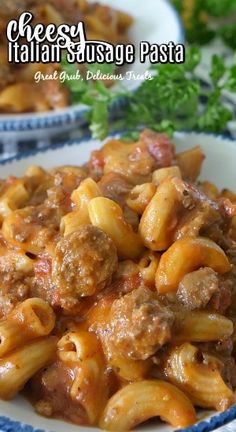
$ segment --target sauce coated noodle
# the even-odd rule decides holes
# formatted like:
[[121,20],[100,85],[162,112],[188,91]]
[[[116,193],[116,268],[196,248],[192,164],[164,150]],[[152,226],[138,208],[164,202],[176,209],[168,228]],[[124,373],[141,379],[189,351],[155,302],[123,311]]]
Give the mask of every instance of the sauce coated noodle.
[[11,399],[27,385],[27,391],[38,413],[46,416],[64,419],[79,425],[98,426],[105,430],[120,431],[128,430],[157,415],[174,427],[185,427],[196,422],[196,407],[223,411],[235,402],[234,390],[236,383],[234,354],[236,301],[235,288],[235,241],[236,195],[228,190],[221,191],[208,182],[198,183],[196,176],[200,171],[204,157],[200,147],[179,155],[168,137],[145,129],[137,142],[127,144],[121,140],[109,141],[98,151],[93,152],[88,163],[82,167],[62,166],[47,171],[32,165],[21,178],[11,177],[1,183],[0,196],[1,229],[0,236],[0,398]]

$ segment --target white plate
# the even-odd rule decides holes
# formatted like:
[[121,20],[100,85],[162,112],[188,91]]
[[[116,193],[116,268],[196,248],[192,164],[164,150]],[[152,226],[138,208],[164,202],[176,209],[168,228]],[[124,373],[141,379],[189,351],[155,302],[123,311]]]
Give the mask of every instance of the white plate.
[[[145,73],[145,71],[149,68],[150,64],[148,61],[143,64],[139,62],[139,46],[141,41],[147,41],[151,44],[160,44],[167,43],[171,41],[175,43],[184,43],[184,32],[181,20],[177,12],[170,3],[169,0],[152,0],[140,1],[137,8],[137,0],[120,0],[118,5],[116,0],[101,0],[105,3],[112,7],[117,8],[131,14],[134,18],[134,23],[129,33],[130,35],[130,40],[134,42],[136,49],[136,60],[134,64],[129,66],[128,70],[132,70],[136,75]],[[131,90],[135,89],[141,81],[129,81],[127,80],[121,83],[127,88]]]
[[[232,141],[211,135],[199,134],[194,133],[188,134],[177,133],[174,141],[177,146],[178,152],[192,147],[199,143],[207,156],[204,165],[201,176],[202,180],[209,180],[215,183],[219,187],[226,187],[236,190],[236,141]],[[21,155],[20,159],[14,158],[9,161],[0,162],[1,178],[6,177],[11,174],[18,176],[22,175],[29,164],[43,165],[46,169],[57,165],[74,164],[80,165],[87,161],[91,151],[100,147],[102,142],[90,139],[83,139],[77,142],[70,143],[53,150],[50,149],[38,151],[35,155],[29,154]],[[71,432],[83,432],[86,428],[67,424],[61,421],[43,418],[35,414],[31,406],[28,402],[21,397],[17,397],[13,402],[6,402],[0,401],[0,432],[40,432],[44,431],[63,432],[68,429]],[[209,432],[218,427],[236,418],[236,405],[224,413],[220,414],[201,413],[199,416],[200,424],[194,426],[185,430],[185,432]],[[173,432],[173,429],[161,422],[157,424],[159,425],[137,428],[141,431],[158,432]],[[85,430],[98,431],[98,429],[90,428]],[[25,427],[24,424],[32,425],[32,428]],[[204,416],[204,425],[202,420]]]
[[[146,72],[148,64],[141,64],[138,60],[138,48],[140,41],[147,41],[151,43],[167,43],[172,40],[175,43],[180,43],[184,41],[184,35],[182,25],[176,10],[170,4],[168,0],[145,0],[147,1],[131,0],[101,0],[101,2],[115,8],[118,8],[131,14],[135,20],[130,33],[130,38],[137,48],[137,59],[135,64],[129,66],[129,70],[133,70],[136,74]],[[1,135],[0,140],[8,139],[19,141],[25,139],[40,139],[73,129],[84,123],[85,106],[77,105],[60,110],[43,113],[9,114],[0,115],[0,131]],[[123,84],[130,88],[138,85],[137,81],[127,81]]]

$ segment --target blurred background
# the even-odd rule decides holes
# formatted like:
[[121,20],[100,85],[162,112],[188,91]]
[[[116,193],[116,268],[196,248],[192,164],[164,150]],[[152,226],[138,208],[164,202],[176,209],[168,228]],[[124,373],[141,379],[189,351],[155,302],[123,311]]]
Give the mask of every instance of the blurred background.
[[[56,146],[63,142],[90,134],[99,139],[103,139],[109,132],[120,129],[135,129],[142,125],[170,133],[180,129],[187,129],[222,134],[236,138],[236,95],[236,62],[235,58],[236,40],[236,0],[148,0],[137,4],[137,0],[104,0],[100,3],[86,0],[1,0],[0,5],[0,158],[5,159],[25,151],[32,151],[49,146]],[[154,77],[153,82],[122,82],[122,86],[117,82],[109,80],[86,82],[86,80],[68,79],[63,83],[58,80],[45,80],[35,84],[35,74],[39,72],[45,75],[63,71],[69,76],[74,76],[78,67],[84,77],[88,69],[93,71],[100,70],[104,73],[112,74],[119,71],[112,65],[69,65],[64,57],[61,64],[39,64],[17,65],[8,63],[7,53],[6,28],[10,19],[17,18],[27,9],[34,14],[34,23],[76,24],[80,20],[84,20],[88,39],[105,40],[114,44],[133,42],[137,48],[141,40],[159,44],[168,42],[185,43],[187,48],[186,65],[156,65],[152,66],[148,62],[142,65],[137,60],[134,65],[127,66],[125,70],[132,70],[138,75],[150,70]],[[124,68],[118,72],[125,73]]]

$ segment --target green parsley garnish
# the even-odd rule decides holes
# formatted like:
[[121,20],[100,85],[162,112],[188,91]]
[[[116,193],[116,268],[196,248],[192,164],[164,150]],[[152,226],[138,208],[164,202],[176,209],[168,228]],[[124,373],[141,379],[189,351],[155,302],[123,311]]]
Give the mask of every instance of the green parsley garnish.
[[236,49],[236,0],[171,0],[181,15],[185,26],[187,41],[191,43],[202,45],[206,44],[216,37],[220,37],[231,49]]
[[[171,134],[176,130],[191,129],[215,133],[224,132],[228,123],[232,118],[232,114],[222,97],[222,93],[225,89],[236,93],[236,62],[230,67],[226,66],[221,56],[213,55],[211,69],[209,73],[210,85],[203,90],[200,79],[194,74],[201,59],[200,49],[193,46],[186,50],[186,62],[182,64],[170,64],[156,65],[152,67],[154,75],[152,80],[144,81],[135,93],[123,89],[116,91],[108,90],[102,81],[78,82],[69,81],[65,84],[70,88],[71,100],[75,103],[85,103],[89,108],[87,117],[93,137],[104,139],[109,132],[120,129],[132,130],[142,127],[148,127]],[[122,111],[117,114],[117,118],[111,117],[111,109],[122,98]],[[76,65],[69,65],[69,69],[76,69]],[[202,108],[201,100],[204,100],[204,108]],[[101,70],[101,66],[95,66]],[[63,64],[64,69],[68,67]]]

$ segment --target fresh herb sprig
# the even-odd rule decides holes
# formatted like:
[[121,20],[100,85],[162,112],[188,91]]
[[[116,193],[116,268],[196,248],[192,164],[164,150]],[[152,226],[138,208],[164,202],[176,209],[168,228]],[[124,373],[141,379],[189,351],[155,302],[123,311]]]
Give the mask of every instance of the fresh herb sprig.
[[[225,130],[228,122],[232,119],[232,113],[223,100],[222,94],[225,89],[236,93],[236,62],[230,67],[226,66],[222,58],[217,55],[213,56],[209,76],[211,84],[203,90],[200,79],[194,74],[201,59],[200,49],[191,46],[187,51],[185,64],[174,64],[156,65],[152,67],[153,79],[144,81],[135,93],[123,89],[115,91],[106,88],[105,84],[101,81],[79,82],[67,81],[71,94],[71,101],[79,103],[85,103],[89,108],[87,116],[91,131],[94,137],[102,139],[111,131],[118,129],[135,129],[141,127],[150,127],[158,131],[164,131],[170,134],[176,130],[189,129],[219,133]],[[123,108],[120,116],[116,119],[110,117],[111,108],[122,98],[123,102]],[[204,108],[202,108],[201,100],[204,100]],[[101,65],[97,66],[101,71]]]
[[203,45],[209,42],[217,36],[221,38],[231,49],[236,49],[236,25],[235,21],[236,13],[236,0],[172,0],[173,3],[181,14],[185,25],[186,35],[188,42],[196,44]]
[[[92,134],[95,138],[102,139],[109,133],[110,127],[110,109],[113,103],[115,103],[118,97],[128,97],[128,93],[124,94],[123,90],[121,90],[114,92],[107,87],[103,81],[90,79],[91,80],[86,80],[86,76],[82,74],[80,79],[65,79],[65,85],[69,88],[71,103],[74,104],[83,104],[90,108],[85,115],[87,119]],[[115,66],[112,64],[92,64],[87,66],[87,71],[91,72],[95,74],[99,72],[102,75],[112,75],[115,71]],[[64,56],[61,65],[62,69],[66,72],[68,76],[76,76],[77,68],[75,64],[69,64]]]

